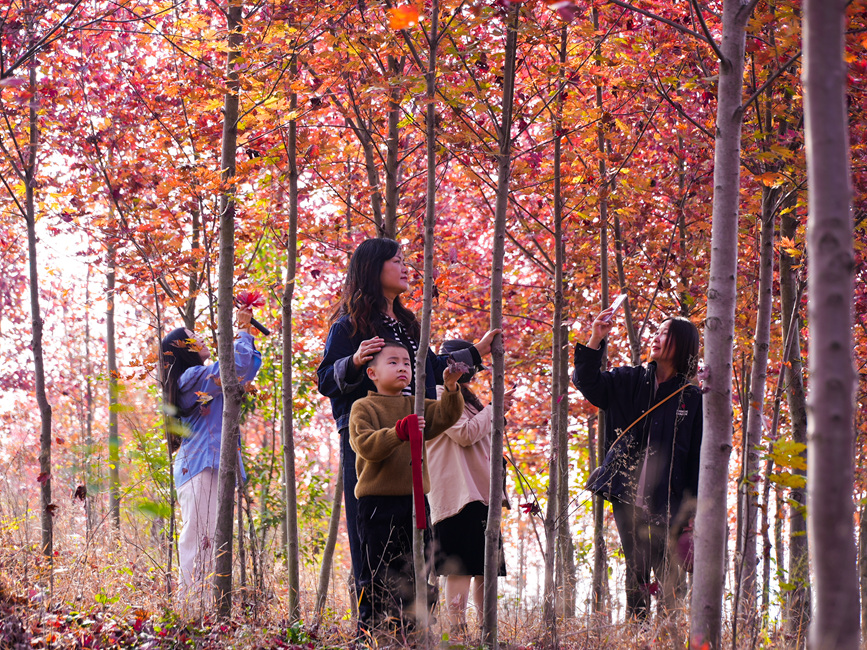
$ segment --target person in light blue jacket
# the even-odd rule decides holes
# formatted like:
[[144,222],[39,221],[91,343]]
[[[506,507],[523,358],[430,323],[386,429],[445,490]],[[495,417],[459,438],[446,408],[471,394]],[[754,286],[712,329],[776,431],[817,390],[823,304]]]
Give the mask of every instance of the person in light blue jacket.
[[[191,604],[194,596],[205,597],[211,592],[206,586],[213,568],[213,539],[216,525],[218,476],[221,442],[223,399],[218,362],[206,365],[211,351],[190,329],[176,328],[163,339],[161,349],[165,372],[164,401],[167,414],[171,419],[171,426],[181,428],[182,441],[174,462],[174,479],[181,511],[182,525],[178,543],[180,577],[178,595],[182,604]],[[242,385],[252,381],[261,366],[261,354],[256,350],[250,324],[251,312],[248,308],[238,311],[238,333],[234,343],[235,369]],[[242,480],[246,478],[240,465]]]

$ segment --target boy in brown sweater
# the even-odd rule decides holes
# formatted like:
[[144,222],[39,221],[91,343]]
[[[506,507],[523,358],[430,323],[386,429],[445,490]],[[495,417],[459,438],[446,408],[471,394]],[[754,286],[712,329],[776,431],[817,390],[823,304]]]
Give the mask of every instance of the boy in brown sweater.
[[[385,345],[369,363],[366,372],[378,390],[353,403],[349,423],[350,444],[357,455],[356,467],[358,478],[355,493],[358,500],[358,526],[363,556],[359,585],[359,621],[361,630],[370,630],[386,621],[411,627],[411,608],[414,598],[414,576],[412,550],[413,512],[413,487],[410,437],[422,432],[425,440],[433,439],[448,429],[460,418],[465,404],[456,383],[464,370],[450,367],[443,374],[445,391],[440,400],[425,399],[425,417],[414,415],[414,396],[405,393],[412,379],[412,362],[408,351],[400,342],[386,341]],[[424,494],[430,490],[430,480],[426,464],[422,463]],[[424,534],[426,561],[429,554],[430,534],[428,525]],[[425,521],[429,521],[429,509],[425,498]]]

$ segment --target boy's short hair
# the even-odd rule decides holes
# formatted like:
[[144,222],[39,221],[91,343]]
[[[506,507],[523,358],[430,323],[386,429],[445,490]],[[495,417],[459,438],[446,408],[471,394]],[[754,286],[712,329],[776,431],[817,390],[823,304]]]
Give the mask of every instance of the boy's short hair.
[[368,363],[368,365],[372,365],[376,363],[377,360],[383,352],[390,348],[397,348],[406,352],[412,362],[412,356],[405,346],[398,341],[387,339],[383,342],[383,346],[372,358]]

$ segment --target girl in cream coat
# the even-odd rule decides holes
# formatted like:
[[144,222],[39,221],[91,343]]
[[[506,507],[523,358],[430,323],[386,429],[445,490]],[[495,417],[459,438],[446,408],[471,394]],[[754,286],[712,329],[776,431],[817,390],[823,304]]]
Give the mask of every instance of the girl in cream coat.
[[[473,589],[473,600],[478,612],[482,610],[485,536],[489,499],[492,408],[482,404],[468,385],[477,370],[473,369],[459,378],[459,386],[466,405],[461,418],[441,436],[427,442],[428,465],[431,481],[429,499],[434,538],[434,562],[437,575],[446,577],[445,592],[447,615],[453,637],[466,634],[466,611],[471,582]],[[461,340],[447,340],[439,353],[448,354],[470,347],[471,343]],[[505,576],[505,564],[501,547],[499,576]],[[511,406],[512,391],[505,394],[505,410]]]

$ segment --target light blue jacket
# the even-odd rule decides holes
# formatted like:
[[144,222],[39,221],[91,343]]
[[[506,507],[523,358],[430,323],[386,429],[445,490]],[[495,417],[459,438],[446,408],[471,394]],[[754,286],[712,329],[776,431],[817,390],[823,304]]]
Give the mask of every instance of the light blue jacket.
[[[207,468],[219,469],[223,402],[223,392],[217,381],[220,376],[219,361],[212,364],[188,368],[181,376],[178,383],[180,408],[186,410],[193,409],[191,415],[181,419],[188,430],[175,459],[173,470],[176,489]],[[261,353],[255,349],[253,335],[242,331],[234,343],[236,372],[242,384],[253,380],[261,366]],[[242,478],[246,477],[241,465]]]

